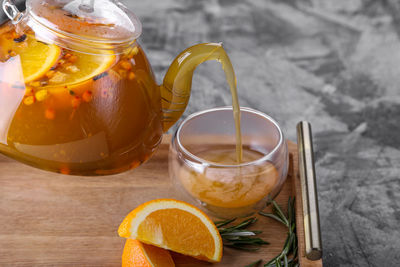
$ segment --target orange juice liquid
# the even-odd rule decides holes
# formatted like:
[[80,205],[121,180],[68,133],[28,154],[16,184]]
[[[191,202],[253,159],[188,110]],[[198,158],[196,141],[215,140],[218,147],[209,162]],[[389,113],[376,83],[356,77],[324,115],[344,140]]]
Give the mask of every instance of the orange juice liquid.
[[[215,146],[203,151],[196,153],[196,156],[213,163],[217,163],[221,165],[233,165],[230,167],[219,168],[213,167],[209,167],[197,173],[193,168],[189,168],[184,165],[180,167],[178,176],[185,189],[194,197],[209,206],[221,208],[238,208],[247,207],[255,204],[267,196],[273,190],[279,179],[279,174],[277,170],[271,163],[267,162],[241,167],[237,166],[237,155],[235,147],[229,146]],[[242,154],[243,162],[251,162],[259,159],[264,155],[247,146],[243,146]]]
[[[140,46],[136,44],[126,53],[119,55],[89,55],[61,48],[53,66],[35,79],[28,81],[29,64],[37,64],[33,58],[30,63],[17,52],[23,50],[25,45],[44,45],[31,34],[18,35],[13,29],[7,30],[5,25],[0,30],[0,103],[2,114],[0,114],[0,150],[7,155],[39,168],[68,174],[87,175],[99,175],[116,173],[136,167],[148,159],[155,151],[161,139],[162,131],[161,99],[159,90],[147,59]],[[95,63],[101,66],[93,72]]]

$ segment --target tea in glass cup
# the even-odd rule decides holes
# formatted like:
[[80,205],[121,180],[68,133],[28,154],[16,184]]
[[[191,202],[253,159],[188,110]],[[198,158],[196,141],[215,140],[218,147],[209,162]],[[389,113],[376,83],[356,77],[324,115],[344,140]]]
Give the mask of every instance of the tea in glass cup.
[[279,192],[286,178],[288,167],[288,149],[282,131],[276,122],[270,117],[258,111],[248,108],[241,108],[242,161],[237,163],[235,128],[234,119],[232,115],[232,107],[222,107],[208,110],[193,114],[183,121],[175,133],[171,142],[169,160],[169,172],[177,188],[184,193],[183,198],[190,200],[214,216],[222,218],[229,218],[239,216],[246,216],[263,208],[268,199],[273,199]]

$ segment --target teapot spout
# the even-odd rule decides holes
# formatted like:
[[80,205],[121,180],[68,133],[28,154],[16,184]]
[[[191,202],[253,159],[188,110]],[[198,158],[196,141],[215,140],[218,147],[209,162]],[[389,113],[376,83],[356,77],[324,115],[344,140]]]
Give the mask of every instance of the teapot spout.
[[223,51],[222,43],[202,43],[188,48],[178,55],[172,63],[166,74],[162,85],[160,86],[161,90],[162,103],[163,119],[163,130],[166,131],[179,119],[185,110],[190,97],[193,73],[198,65],[209,60],[216,60],[218,61],[227,54]]

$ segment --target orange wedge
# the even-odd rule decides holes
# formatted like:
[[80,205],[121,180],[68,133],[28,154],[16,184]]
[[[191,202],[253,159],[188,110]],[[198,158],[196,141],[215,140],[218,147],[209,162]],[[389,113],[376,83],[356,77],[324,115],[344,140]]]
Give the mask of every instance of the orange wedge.
[[175,265],[169,252],[169,251],[158,247],[142,243],[140,241],[132,239],[127,239],[125,245],[122,257],[122,267],[151,267],[155,266],[160,267],[174,267]]
[[13,44],[11,49],[20,57],[25,83],[28,83],[41,77],[47,73],[57,61],[61,53],[61,49],[54,45],[50,44],[46,44],[38,41],[33,37],[29,35],[24,37],[26,39],[23,44]]
[[142,242],[190,256],[211,262],[218,262],[221,260],[223,247],[221,237],[216,227],[207,215],[197,208],[187,203],[181,201],[170,199],[160,199],[147,202],[139,206],[127,215],[119,227],[118,232],[121,237],[136,239]]

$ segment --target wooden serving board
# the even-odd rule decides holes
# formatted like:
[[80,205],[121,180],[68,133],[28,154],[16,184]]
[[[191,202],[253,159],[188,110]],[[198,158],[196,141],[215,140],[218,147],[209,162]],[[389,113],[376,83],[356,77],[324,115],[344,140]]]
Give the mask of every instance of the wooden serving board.
[[[35,169],[0,155],[0,266],[119,266],[125,240],[117,235],[117,228],[127,213],[143,202],[157,198],[181,198],[172,186],[168,173],[168,153],[170,136],[166,136],[157,153],[144,165],[132,171],[113,176],[95,177],[81,177],[60,175]],[[271,243],[257,252],[244,252],[231,249],[224,249],[223,261],[218,264],[210,264],[173,254],[177,266],[244,266],[259,259],[269,260],[281,251],[286,235],[285,227],[267,217],[260,217],[252,229],[263,230],[262,237]],[[296,204],[297,228],[299,240],[300,266],[321,267],[322,261],[309,261],[304,256],[304,240],[300,182],[298,176],[297,146],[289,141],[290,159],[290,169],[287,181],[276,200],[285,209],[289,195],[296,195]]]

